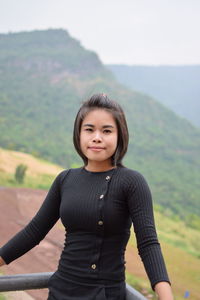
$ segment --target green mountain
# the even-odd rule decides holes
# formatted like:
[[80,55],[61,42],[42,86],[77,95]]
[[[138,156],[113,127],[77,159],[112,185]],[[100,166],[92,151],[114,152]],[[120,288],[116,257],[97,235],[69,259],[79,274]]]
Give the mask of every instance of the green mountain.
[[124,164],[143,173],[151,187],[155,203],[160,204],[166,214],[176,213],[190,221],[194,214],[200,214],[199,200],[200,196],[199,184],[200,180],[200,131],[185,120],[178,117],[173,112],[146,95],[131,91],[118,83],[112,74],[100,61],[95,53],[84,49],[78,41],[72,38],[65,30],[53,30],[0,34],[0,118],[0,146],[6,148],[30,153],[44,158],[68,168],[75,165],[81,165],[82,161],[75,152],[72,141],[73,122],[77,111],[82,101],[94,93],[104,92],[120,103],[126,112],[130,135],[129,150],[124,160]]
[[200,65],[178,66],[144,66],[112,65],[107,65],[108,69],[111,70],[119,81],[126,86],[143,93],[150,95],[157,100],[171,109],[182,117],[186,118],[196,126],[200,128],[200,103],[199,99],[200,95],[200,87],[199,83],[200,73]]

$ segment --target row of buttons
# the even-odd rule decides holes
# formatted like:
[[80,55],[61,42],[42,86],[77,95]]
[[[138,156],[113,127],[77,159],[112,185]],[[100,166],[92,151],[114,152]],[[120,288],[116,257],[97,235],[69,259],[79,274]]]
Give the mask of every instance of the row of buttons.
[[[104,194],[100,195],[100,199],[103,199],[104,195],[102,195]],[[109,180],[110,178],[110,176],[108,176],[107,175],[106,180]]]
[[[95,270],[96,268],[96,264],[92,264],[91,267],[91,268]],[[98,223],[98,225],[103,225],[103,221],[101,219]],[[107,176],[106,179],[107,181],[110,180],[110,176]],[[104,195],[102,195],[104,194],[100,195],[100,199],[103,199]]]

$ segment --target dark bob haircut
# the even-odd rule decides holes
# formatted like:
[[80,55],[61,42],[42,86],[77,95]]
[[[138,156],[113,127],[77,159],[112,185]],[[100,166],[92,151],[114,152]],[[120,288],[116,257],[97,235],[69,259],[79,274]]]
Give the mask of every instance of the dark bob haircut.
[[128,146],[129,136],[127,124],[125,116],[123,111],[120,105],[116,102],[108,98],[107,95],[102,93],[103,94],[95,94],[89,99],[83,103],[78,112],[74,124],[73,139],[74,145],[76,150],[83,160],[85,165],[87,165],[88,160],[86,156],[82,152],[80,145],[80,132],[82,123],[84,119],[89,112],[93,110],[99,109],[103,109],[111,113],[117,125],[118,131],[118,141],[115,153],[113,155],[111,158],[112,164],[114,166],[122,166],[122,160],[127,150]]

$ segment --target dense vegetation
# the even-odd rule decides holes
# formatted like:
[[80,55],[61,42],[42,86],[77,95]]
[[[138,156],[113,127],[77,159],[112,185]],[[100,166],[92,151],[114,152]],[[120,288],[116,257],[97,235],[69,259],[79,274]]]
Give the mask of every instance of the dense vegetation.
[[145,66],[111,65],[107,65],[108,69],[111,70],[116,77],[121,83],[130,88],[149,95],[158,100],[165,105],[181,116],[186,118],[195,125],[200,128],[200,100],[199,102],[200,90],[199,80],[200,76],[200,65],[180,66]]
[[[97,92],[104,92],[121,103],[126,113],[130,132],[130,139],[129,150],[124,161],[125,165],[138,170],[144,174],[151,187],[155,203],[160,204],[166,215],[177,214],[186,220],[191,219],[193,215],[200,214],[199,200],[200,196],[199,184],[200,180],[200,131],[194,127],[188,122],[180,118],[150,97],[129,90],[116,82],[112,74],[103,66],[95,53],[86,50],[64,30],[49,30],[0,35],[0,45],[1,49],[0,60],[0,127],[1,133],[0,146],[5,148],[18,150],[31,153],[57,163],[67,168],[75,164],[79,165],[83,163],[73,149],[72,140],[73,124],[76,112],[82,100]],[[197,225],[199,220],[197,216]]]

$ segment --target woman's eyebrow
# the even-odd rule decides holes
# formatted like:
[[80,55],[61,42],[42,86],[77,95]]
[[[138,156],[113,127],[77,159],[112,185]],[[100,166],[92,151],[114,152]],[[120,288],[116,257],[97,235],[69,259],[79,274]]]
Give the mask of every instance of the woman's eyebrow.
[[114,126],[110,125],[106,125],[102,126],[102,128],[114,128]]
[[94,125],[90,124],[84,124],[83,126],[87,127],[86,126],[94,127]]
[[[103,125],[102,128],[114,128],[114,126],[110,125]],[[82,126],[86,127],[87,126],[92,127],[96,127],[92,124],[85,124]]]

